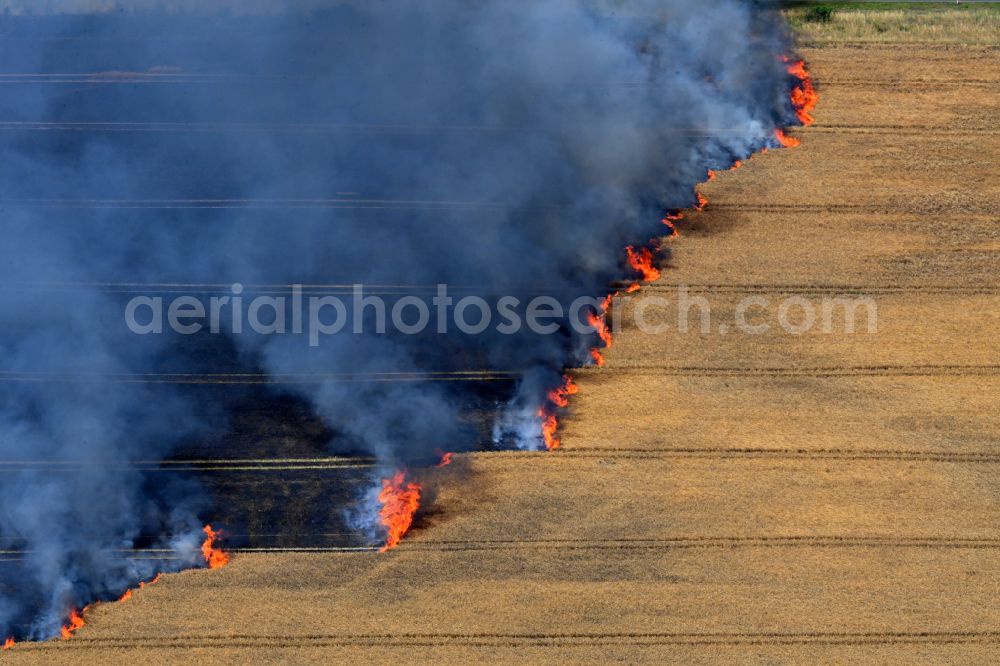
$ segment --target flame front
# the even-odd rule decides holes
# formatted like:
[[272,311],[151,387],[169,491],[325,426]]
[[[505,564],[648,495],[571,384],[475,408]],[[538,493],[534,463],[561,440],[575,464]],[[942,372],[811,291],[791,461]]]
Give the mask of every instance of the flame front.
[[557,417],[553,414],[547,414],[545,407],[539,409],[538,415],[542,419],[541,432],[544,443],[547,450],[552,451],[560,446],[561,442],[556,435],[558,428],[558,422]]
[[225,566],[229,561],[229,555],[220,548],[216,546],[216,541],[220,538],[221,532],[214,531],[211,525],[205,525],[203,529],[206,537],[201,546],[201,552],[209,569],[216,569]]
[[589,316],[588,321],[595,329],[606,348],[611,348],[613,341],[611,333],[607,325],[606,319],[611,307],[613,295],[608,295],[602,302],[601,312],[599,315],[592,313]]
[[570,376],[566,375],[562,386],[552,390],[547,395],[548,400],[557,407],[564,408],[568,406],[568,396],[578,394],[579,388]]
[[590,354],[596,366],[601,367],[605,366],[605,360],[602,353],[598,349],[594,348],[595,349],[591,349]]
[[[589,326],[593,328],[598,335],[605,348],[611,348],[613,341],[612,336],[607,324],[607,315],[611,306],[612,300],[615,294],[609,294],[603,301],[600,313],[589,312],[587,316],[587,322]],[[598,367],[603,367],[605,361],[602,354],[598,348],[593,348],[590,352],[591,356]]]
[[557,409],[564,408],[569,405],[568,396],[578,393],[579,389],[569,375],[563,377],[563,385],[548,392],[546,404],[539,408],[538,415],[541,420],[541,433],[546,449],[550,451],[559,447],[561,442],[557,435],[558,426]]
[[[61,627],[60,634],[62,640],[67,640],[73,637],[79,629],[85,626],[84,614],[89,610],[102,602],[96,602],[84,606],[81,610],[71,609],[66,624]],[[220,550],[212,548],[211,543],[218,537],[218,533],[211,530],[211,526],[207,526],[203,529],[209,536],[202,548],[203,555],[206,551],[206,543],[212,552],[218,553],[216,562],[220,554],[224,561],[220,564],[210,564],[210,568],[216,568],[228,562],[228,556]],[[134,591],[156,583],[162,578],[162,573],[158,573],[155,577],[148,581],[140,581],[137,588],[126,590],[117,601],[124,602],[132,598]],[[0,649],[7,650],[14,646],[15,642],[14,637],[9,637],[3,644]],[[207,562],[210,556],[206,555]]]
[[670,231],[670,237],[678,237],[679,232],[675,223],[676,222],[684,219],[684,214],[680,211],[673,211],[666,213],[661,221]]
[[775,138],[782,147],[790,148],[799,146],[801,143],[799,139],[786,135],[782,129],[775,129]]
[[412,524],[414,516],[419,507],[421,494],[421,486],[415,482],[406,482],[406,472],[398,471],[390,478],[382,480],[382,489],[378,496],[378,500],[382,506],[379,515],[382,524],[386,531],[386,542],[380,549],[381,553],[397,546]]
[[15,641],[13,637],[8,637],[0,647],[0,650],[5,651],[11,649],[15,645]]
[[87,607],[82,610],[84,611],[71,610],[69,615],[67,624],[62,626],[60,632],[62,640],[67,640],[73,637],[76,632],[85,625],[83,614]]
[[787,56],[784,61],[788,63],[787,72],[799,79],[799,83],[793,88],[790,94],[792,102],[799,120],[805,127],[813,124],[814,120],[810,112],[818,105],[819,97],[812,82],[811,74],[807,71],[804,61],[800,60],[792,62]]
[[[140,590],[159,581],[162,577],[162,573],[158,573],[154,578],[149,581],[140,581],[136,589]],[[124,602],[132,598],[135,589],[127,589],[117,601]]]
[[652,282],[658,280],[661,276],[661,271],[653,265],[654,259],[652,251],[648,248],[641,248],[637,252],[633,246],[626,247],[627,259],[631,268],[642,275],[643,282]]

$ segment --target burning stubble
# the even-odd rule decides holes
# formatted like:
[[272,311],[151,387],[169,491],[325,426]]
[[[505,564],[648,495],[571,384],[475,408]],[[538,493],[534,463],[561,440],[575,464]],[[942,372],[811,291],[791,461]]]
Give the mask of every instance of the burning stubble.
[[[581,0],[540,0],[530,3],[403,0],[388,9],[316,3],[312,14],[270,9],[265,17],[214,14],[203,2],[186,11],[72,17],[36,18],[32,28],[117,47],[65,49],[65,39],[35,39],[4,47],[9,72],[115,72],[119,75],[24,87],[8,102],[13,116],[76,122],[92,129],[30,138],[5,132],[0,196],[5,203],[5,242],[0,248],[0,283],[32,287],[0,290],[4,324],[0,329],[0,457],[51,461],[70,469],[58,481],[33,471],[13,472],[0,489],[0,542],[26,553],[17,566],[1,574],[0,636],[39,639],[78,632],[88,604],[115,599],[162,571],[224,563],[212,527],[213,501],[194,478],[171,484],[130,461],[163,461],[227,421],[228,403],[207,410],[199,384],[150,378],[191,374],[191,345],[206,344],[203,333],[136,336],[120,324],[123,303],[147,286],[163,294],[213,285],[386,285],[403,298],[417,285],[458,285],[527,300],[540,285],[565,311],[579,297],[597,299],[583,314],[593,326],[584,334],[555,318],[556,334],[448,331],[431,346],[424,335],[330,335],[328,344],[311,346],[305,336],[267,335],[232,326],[225,338],[238,376],[348,375],[354,377],[419,376],[423,382],[321,380],[291,384],[285,391],[305,401],[329,430],[331,452],[373,455],[385,471],[357,503],[374,538],[394,546],[411,526],[425,493],[406,471],[442,458],[434,451],[464,452],[484,445],[483,429],[469,426],[462,409],[475,401],[492,405],[486,446],[543,450],[558,445],[558,418],[573,390],[564,368],[603,362],[601,350],[612,345],[613,309],[606,285],[626,281],[629,289],[659,277],[654,239],[676,232],[681,210],[708,205],[694,187],[708,172],[732,168],[757,151],[797,142],[784,128],[811,120],[815,88],[794,59],[781,17],[757,4],[725,0],[634,0],[625,19]],[[141,544],[175,553],[171,560],[132,560],[120,554],[122,545]],[[513,376],[503,391],[468,379],[470,373]],[[198,306],[187,302],[172,309],[177,323],[191,325]],[[226,41],[146,38],[153,23],[159,36],[228,35]],[[331,302],[316,320],[333,327],[338,310]],[[232,292],[225,307],[244,309],[246,294]],[[161,64],[185,78],[143,74]],[[128,131],[103,131],[85,123],[100,123]],[[23,26],[11,15],[11,35]]]

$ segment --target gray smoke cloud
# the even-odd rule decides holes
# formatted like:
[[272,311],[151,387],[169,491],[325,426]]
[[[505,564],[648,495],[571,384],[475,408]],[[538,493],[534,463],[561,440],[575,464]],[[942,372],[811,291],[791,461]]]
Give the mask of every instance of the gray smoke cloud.
[[[44,132],[6,124],[0,168],[0,467],[0,549],[22,549],[26,556],[0,571],[0,637],[43,638],[56,635],[69,610],[97,599],[113,599],[140,579],[199,562],[200,527],[213,516],[212,499],[196,479],[161,474],[155,466],[195,441],[228,426],[238,397],[207,400],[202,386],[150,379],[149,373],[257,372],[275,377],[328,374],[279,389],[304,400],[328,428],[331,452],[375,455],[385,469],[424,464],[439,450],[541,446],[541,425],[536,414],[566,367],[586,364],[598,338],[562,326],[557,333],[340,334],[315,347],[296,335],[136,336],[123,323],[124,300],[171,285],[230,285],[350,284],[411,286],[443,283],[490,298],[547,293],[566,305],[579,296],[604,296],[611,281],[632,275],[623,267],[624,247],[661,236],[663,212],[689,206],[707,168],[722,169],[772,143],[775,128],[795,123],[788,96],[791,83],[780,58],[790,47],[780,16],[765,5],[735,0],[635,0],[630,2],[402,0],[392,3],[311,3],[305,11],[273,11],[273,3],[250,4],[146,3],[120,13],[109,3],[63,2],[5,4],[0,122],[49,124]],[[515,372],[515,383],[346,381],[331,376],[470,371]],[[170,548],[178,559],[155,561],[130,559],[128,549]]]

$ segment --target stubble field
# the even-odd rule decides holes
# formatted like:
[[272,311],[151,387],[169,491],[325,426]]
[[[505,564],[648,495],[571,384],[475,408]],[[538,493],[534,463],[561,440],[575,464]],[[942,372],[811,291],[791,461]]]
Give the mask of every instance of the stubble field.
[[[758,156],[702,188],[711,203],[674,238],[662,280],[644,291],[670,298],[674,285],[686,285],[713,305],[712,331],[649,336],[626,324],[617,333],[606,367],[576,373],[580,389],[562,431],[563,448],[551,454],[489,453],[465,455],[441,471],[435,506],[399,548],[384,554],[333,549],[298,552],[238,552],[225,569],[171,575],[124,603],[99,606],[73,640],[19,645],[2,656],[8,663],[111,663],[138,660],[196,663],[329,663],[333,660],[462,663],[478,660],[543,663],[682,661],[842,662],[864,658],[885,663],[988,661],[1000,657],[1000,532],[1000,352],[1000,179],[996,120],[1000,107],[1000,54],[994,46],[825,46],[804,50],[823,94],[815,126],[794,132],[803,145]],[[878,331],[754,335],[717,329],[747,294],[771,299],[866,295],[878,304]],[[281,472],[291,488],[299,471]]]

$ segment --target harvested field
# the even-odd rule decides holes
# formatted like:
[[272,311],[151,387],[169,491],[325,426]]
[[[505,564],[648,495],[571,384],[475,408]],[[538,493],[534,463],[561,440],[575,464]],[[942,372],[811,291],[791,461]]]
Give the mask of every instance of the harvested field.
[[[833,663],[989,662],[1000,658],[1000,491],[1000,344],[1000,181],[996,119],[1000,104],[1000,50],[892,46],[810,48],[805,52],[824,95],[813,127],[794,132],[802,147],[770,152],[702,187],[712,204],[681,230],[661,281],[643,292],[670,296],[676,284],[708,299],[714,312],[710,332],[645,334],[626,324],[618,331],[605,368],[577,372],[580,389],[562,432],[564,448],[551,454],[487,453],[465,455],[438,472],[441,482],[433,509],[397,549],[384,554],[352,551],[336,539],[274,538],[286,552],[238,552],[225,569],[172,574],[123,603],[98,606],[73,640],[18,645],[2,657],[13,664],[147,661],[199,663],[468,662],[573,663],[588,661],[716,663],[722,661]],[[785,297],[868,296],[878,305],[878,329],[792,335],[774,326],[762,336],[721,329],[747,294],[779,301]],[[254,491],[267,473],[291,504],[320,496],[314,468],[338,468],[338,461],[306,460],[233,464],[233,493]],[[868,33],[848,25],[845,39],[867,39]]]

